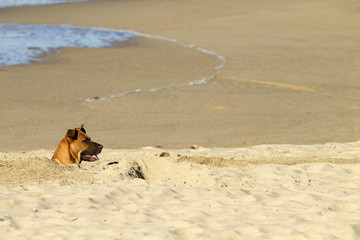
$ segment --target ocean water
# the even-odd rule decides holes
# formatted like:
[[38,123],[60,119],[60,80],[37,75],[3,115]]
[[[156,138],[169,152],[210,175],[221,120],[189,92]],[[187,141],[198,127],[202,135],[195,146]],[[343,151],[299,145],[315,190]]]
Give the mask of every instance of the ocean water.
[[222,63],[214,67],[214,72],[210,73],[202,78],[197,80],[180,84],[172,84],[167,87],[154,87],[150,89],[137,89],[130,91],[119,93],[114,93],[107,96],[86,99],[85,102],[89,102],[107,100],[133,94],[148,92],[154,92],[186,86],[205,84],[215,77],[216,73],[226,64],[226,58],[210,50],[199,47],[192,44],[187,44],[175,39],[164,38],[164,37],[140,33],[128,30],[120,30],[84,27],[80,27],[69,25],[33,25],[11,24],[0,24],[0,67],[4,66],[15,65],[30,64],[35,61],[40,61],[50,58],[50,55],[60,51],[59,48],[67,47],[82,48],[93,48],[114,47],[120,42],[129,41],[135,38],[140,37],[156,39],[160,41],[166,41],[175,43],[183,47],[190,48],[207,54],[216,56]]
[[47,5],[54,4],[66,3],[73,2],[86,2],[90,0],[0,0],[0,8],[14,7],[25,6]]
[[79,27],[68,25],[33,25],[11,24],[0,24],[0,66],[16,65],[25,64],[29,64],[34,61],[41,61],[52,52],[56,52],[60,48],[65,47],[88,48],[93,48],[114,47],[117,42],[121,42],[128,41],[137,37],[137,36],[134,32],[84,27]]
[[[120,42],[129,41],[137,37],[142,37],[156,39],[160,41],[168,41],[176,43],[183,47],[191,48],[217,57],[222,62],[214,68],[214,72],[197,80],[176,85],[172,84],[167,87],[154,87],[150,89],[140,89],[93,98],[89,98],[84,101],[88,103],[93,101],[104,100],[125,96],[131,94],[160,91],[185,86],[189,86],[201,84],[205,84],[215,77],[216,73],[227,63],[226,58],[210,50],[199,47],[192,44],[186,44],[176,39],[172,39],[131,31],[82,27],[67,25],[26,25],[10,23],[8,24],[0,24],[0,67],[4,66],[15,65],[30,64],[35,61],[40,61],[50,58],[50,55],[59,52],[62,47],[87,48],[95,48],[114,47]],[[0,8],[24,6],[47,5],[74,2],[82,2],[99,1],[97,0],[0,0]]]

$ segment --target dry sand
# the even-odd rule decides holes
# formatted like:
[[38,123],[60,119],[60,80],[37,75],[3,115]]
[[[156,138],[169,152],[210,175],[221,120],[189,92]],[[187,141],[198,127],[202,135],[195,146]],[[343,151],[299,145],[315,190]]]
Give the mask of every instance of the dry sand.
[[[49,60],[31,65],[0,67],[0,239],[360,239],[360,70],[360,40],[359,1],[237,1],[194,0],[190,1],[133,0],[66,4],[40,7],[25,7],[1,10],[0,23],[60,24],[133,30],[142,33],[180,40],[176,42],[140,37],[127,46],[101,49],[64,49]],[[82,164],[81,168],[74,166],[58,166],[49,161],[56,146],[68,128],[77,127],[84,122],[89,135],[106,147],[98,162]],[[157,87],[167,87],[177,85],[169,90],[129,95],[105,101],[85,102],[89,98]],[[220,70],[213,69],[223,60],[192,47],[184,47],[182,42],[209,49],[226,58],[227,64]],[[216,76],[206,85],[188,86],[189,83],[212,75]]]
[[0,154],[0,234],[8,239],[196,239],[359,239],[360,232],[360,142],[344,144],[332,144],[305,146],[297,145],[263,145],[238,149],[210,148],[184,149],[180,150],[160,149],[150,147],[134,150],[115,150],[105,149],[99,161],[91,163],[83,162],[81,169],[74,165],[68,166],[57,166],[50,161],[52,151],[40,150],[21,153],[17,152]]

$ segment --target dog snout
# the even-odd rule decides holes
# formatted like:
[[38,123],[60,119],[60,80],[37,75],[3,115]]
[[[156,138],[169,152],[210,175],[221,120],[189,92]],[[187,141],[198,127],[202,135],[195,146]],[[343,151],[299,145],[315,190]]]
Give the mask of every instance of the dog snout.
[[97,147],[99,152],[101,152],[103,148],[103,145],[102,145],[98,143],[96,143]]

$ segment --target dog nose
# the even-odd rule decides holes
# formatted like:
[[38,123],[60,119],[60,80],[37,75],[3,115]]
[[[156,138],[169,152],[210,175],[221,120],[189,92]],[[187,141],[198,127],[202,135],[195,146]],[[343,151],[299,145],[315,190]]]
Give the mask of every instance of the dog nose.
[[103,149],[103,145],[99,144],[98,143],[99,147],[98,145],[100,151]]

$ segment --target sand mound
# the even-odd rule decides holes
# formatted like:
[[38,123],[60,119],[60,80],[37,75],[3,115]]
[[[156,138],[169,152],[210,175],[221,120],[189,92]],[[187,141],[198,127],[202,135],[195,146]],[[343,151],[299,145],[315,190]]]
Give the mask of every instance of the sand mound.
[[344,144],[333,144],[306,146],[284,145],[267,145],[237,149],[209,149],[205,148],[170,150],[147,148],[136,150],[105,150],[100,155],[100,161],[82,163],[80,169],[76,165],[58,166],[50,161],[52,151],[39,150],[30,152],[0,153],[0,234],[8,239],[97,239],[101,238],[114,239],[279,239],[358,239],[360,235],[360,207],[359,203],[360,175],[360,166],[359,162],[360,142]]
[[50,160],[53,151],[40,150],[36,151],[0,154],[0,184],[7,185],[42,184],[57,182],[64,184],[86,183],[84,184],[112,183],[135,178],[150,180],[164,180],[172,182],[187,182],[199,186],[239,185],[242,174],[235,183],[224,183],[218,180],[226,175],[233,177],[232,171],[242,172],[254,168],[265,168],[269,167],[256,165],[271,164],[287,165],[317,163],[336,164],[360,164],[359,151],[360,142],[344,144],[331,144],[306,146],[288,145],[262,145],[253,147],[233,149],[215,148],[205,148],[174,150],[165,150],[148,147],[140,150],[104,150],[100,156],[101,160],[96,162],[83,162],[80,168],[75,165],[58,166]]

